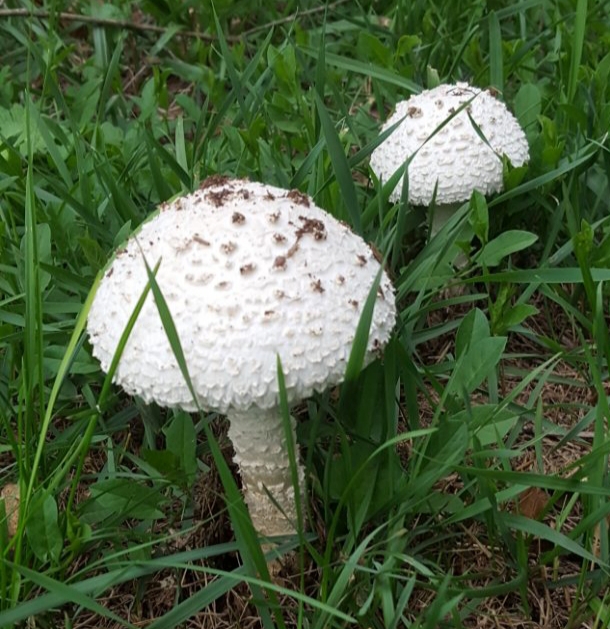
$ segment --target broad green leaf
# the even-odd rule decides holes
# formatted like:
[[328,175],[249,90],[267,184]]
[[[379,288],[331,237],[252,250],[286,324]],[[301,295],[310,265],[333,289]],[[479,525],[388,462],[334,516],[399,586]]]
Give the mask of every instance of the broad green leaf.
[[532,83],[526,83],[521,86],[514,100],[514,112],[529,138],[538,134],[538,117],[541,112],[541,95],[538,86]]
[[500,445],[503,439],[514,426],[519,419],[519,415],[513,415],[507,418],[498,417],[494,421],[487,424],[476,430],[475,435],[478,442],[481,447],[486,447],[494,445]]
[[505,258],[511,254],[522,250],[530,246],[537,241],[538,236],[530,232],[519,230],[510,230],[503,233],[488,243],[481,251],[477,257],[478,264],[490,267],[498,265]]
[[[93,515],[102,520],[109,517],[132,518],[145,520],[162,518],[164,514],[158,507],[164,500],[159,491],[134,480],[120,478],[95,482],[90,488],[92,499],[86,510],[85,516]],[[85,517],[85,521],[91,521],[90,517]]]
[[[10,109],[0,108],[0,136],[13,141],[13,145],[23,156],[27,156],[28,149],[27,140],[25,108],[19,104],[13,104]],[[35,120],[30,120],[30,140],[33,153],[39,153],[45,150],[45,142],[41,135]]]
[[517,304],[506,311],[507,312],[502,313],[499,319],[496,323],[495,331],[499,334],[504,334],[514,327],[522,323],[525,319],[538,313],[540,311],[535,306],[528,304]]
[[171,482],[180,485],[184,485],[185,476],[181,468],[181,462],[177,455],[167,450],[158,450],[142,449],[140,453],[141,459],[150,465],[158,472]]
[[410,53],[413,49],[421,45],[422,41],[420,37],[416,35],[402,35],[398,41],[395,53],[397,57],[401,57],[405,55]]
[[391,67],[392,55],[390,48],[369,32],[362,30],[359,35],[357,48],[359,55],[363,57],[366,61],[379,64],[383,67]]
[[457,361],[451,378],[447,386],[449,392],[460,397],[465,394],[470,394],[488,377],[498,364],[503,354],[507,339],[502,337],[485,338],[470,345],[467,352]]
[[489,323],[484,313],[478,308],[474,308],[464,318],[458,329],[456,336],[455,347],[456,357],[459,359],[474,343],[490,336],[490,328]]
[[288,44],[279,49],[270,44],[267,50],[267,58],[269,66],[271,67],[280,85],[293,91],[296,86],[296,72],[297,68],[294,47]]
[[26,526],[26,534],[30,546],[39,560],[43,562],[51,561],[55,562],[59,560],[63,544],[63,540],[58,521],[58,509],[54,497],[49,493],[45,493],[40,498],[36,497],[30,504]]

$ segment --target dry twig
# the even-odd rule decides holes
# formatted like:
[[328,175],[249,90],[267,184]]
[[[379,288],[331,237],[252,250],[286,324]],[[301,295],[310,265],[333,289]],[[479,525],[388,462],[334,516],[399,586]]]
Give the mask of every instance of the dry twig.
[[[165,34],[169,29],[151,24],[145,24],[137,23],[125,20],[119,20],[66,12],[53,13],[45,10],[13,9],[0,9],[0,19],[12,17],[32,17],[40,19],[48,19],[52,17],[60,20],[84,23],[100,27],[106,27],[121,28],[137,32],[149,32],[161,34]],[[216,37],[211,35],[194,31],[180,31],[176,34],[191,38],[196,38],[208,41],[217,41]],[[227,41],[238,41],[241,37],[236,37],[226,36]]]
[[[139,23],[126,20],[120,20],[67,12],[52,13],[46,10],[32,10],[21,8],[17,9],[0,9],[0,20],[12,17],[47,19],[54,18],[65,21],[78,22],[100,27],[121,28],[136,32],[147,32],[165,34],[170,29],[153,24]],[[296,12],[286,17],[272,21],[268,23],[251,28],[238,35],[225,35],[225,39],[231,43],[242,41],[243,39],[259,32],[268,30],[277,26],[294,21],[299,18],[334,9],[341,4],[345,4],[349,0],[338,0],[327,5]],[[190,30],[180,30],[176,34],[184,37],[200,39],[211,42],[217,41],[217,36]]]

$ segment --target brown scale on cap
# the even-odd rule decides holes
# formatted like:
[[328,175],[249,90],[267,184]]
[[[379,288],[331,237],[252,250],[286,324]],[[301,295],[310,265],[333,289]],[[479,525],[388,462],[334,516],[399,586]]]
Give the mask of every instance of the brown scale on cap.
[[290,199],[294,202],[298,204],[306,207],[310,207],[310,202],[309,197],[305,194],[296,189],[292,189],[286,194],[286,198]]
[[418,118],[422,116],[423,114],[422,110],[420,108],[412,106],[408,108],[407,113],[408,116],[414,118]]
[[277,256],[275,259],[273,264],[274,268],[276,268],[281,270],[285,270],[286,266],[286,257],[284,256]]
[[277,243],[282,243],[286,241],[286,237],[282,234],[280,233],[274,233],[273,236],[274,241]]
[[299,216],[299,220],[303,223],[295,232],[298,240],[306,234],[312,234],[315,240],[322,240],[326,238],[326,229],[324,223],[318,219],[313,219],[303,216]]
[[222,175],[217,174],[208,177],[201,182],[199,188],[200,190],[204,190],[208,188],[224,186],[226,184],[230,181],[229,177]]
[[247,264],[240,267],[240,271],[241,275],[248,274],[254,271],[256,267],[256,265],[252,263]]
[[228,255],[232,253],[236,250],[237,246],[234,242],[227,242],[229,243],[225,243],[221,244],[221,249],[224,253]]
[[201,236],[197,233],[193,235],[192,240],[197,243],[203,246],[210,246],[210,242],[201,237]]
[[314,292],[323,293],[326,291],[323,287],[320,279],[311,282],[311,286]]
[[206,193],[206,197],[211,204],[217,207],[223,206],[228,198],[233,195],[233,190],[230,188],[222,188],[221,190],[215,191],[210,190]]
[[245,223],[245,217],[242,213],[238,212],[234,212],[232,216],[232,223],[241,225]]
[[286,253],[286,258],[290,258],[291,257],[298,251],[299,247],[299,237]]

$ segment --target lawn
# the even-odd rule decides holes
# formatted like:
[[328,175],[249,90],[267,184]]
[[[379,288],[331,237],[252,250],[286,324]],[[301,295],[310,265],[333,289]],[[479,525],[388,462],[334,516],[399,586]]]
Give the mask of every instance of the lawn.
[[[610,627],[609,334],[610,217],[610,4],[601,0],[431,1],[257,1],[100,3],[8,0],[0,5],[0,577],[0,627],[81,628],[401,628]],[[216,174],[280,187],[328,212],[373,246],[395,288],[397,322],[382,355],[361,370],[368,329],[363,323],[356,332],[345,381],[293,405],[298,447],[290,453],[294,481],[299,451],[306,479],[297,506],[305,524],[275,547],[260,543],[246,509],[224,414],[164,408],[125,393],[100,367],[87,332],[87,318],[109,259],[162,203],[201,189]],[[408,202],[408,178],[398,200],[389,197],[398,178],[379,180],[369,165],[383,126],[398,102],[444,83],[464,82],[490,90],[519,120],[530,148],[527,165],[503,164],[503,191],[486,197],[476,191],[436,233],[430,234],[431,214]],[[285,427],[289,421],[281,364],[277,372]],[[149,287],[160,304],[154,269],[149,269]],[[169,338],[174,324],[168,311],[162,318]],[[169,339],[179,364],[181,339]]]

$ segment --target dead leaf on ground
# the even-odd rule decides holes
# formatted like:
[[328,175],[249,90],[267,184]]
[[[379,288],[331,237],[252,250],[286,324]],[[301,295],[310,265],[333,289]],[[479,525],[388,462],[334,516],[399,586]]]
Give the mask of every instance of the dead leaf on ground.
[[548,496],[545,491],[537,487],[529,487],[520,495],[517,509],[517,513],[526,517],[534,520],[538,519],[546,507],[548,500]]
[[10,482],[9,484],[5,485],[0,492],[0,498],[4,503],[4,509],[6,513],[8,534],[9,538],[14,536],[17,530],[19,517],[19,506],[20,498],[19,485]]

